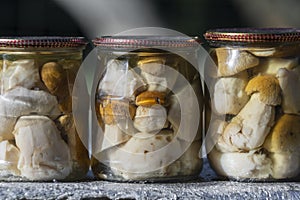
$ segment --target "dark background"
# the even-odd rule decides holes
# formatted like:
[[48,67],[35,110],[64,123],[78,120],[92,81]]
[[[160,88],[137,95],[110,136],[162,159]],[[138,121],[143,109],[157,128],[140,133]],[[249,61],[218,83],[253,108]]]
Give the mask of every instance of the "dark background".
[[100,35],[111,35],[124,30],[145,26],[158,26],[173,29],[188,35],[202,35],[208,29],[220,27],[299,27],[300,23],[300,1],[294,0],[252,0],[250,1],[242,0],[155,0],[143,1],[139,0],[1,0],[0,5],[1,10],[0,15],[1,20],[0,27],[0,36],[48,35],[69,36],[84,36],[90,39]]
[[76,23],[76,21],[60,6],[52,0],[0,0],[0,6],[1,10],[0,15],[1,21],[0,26],[0,30],[1,36],[29,35],[82,35],[80,28]]

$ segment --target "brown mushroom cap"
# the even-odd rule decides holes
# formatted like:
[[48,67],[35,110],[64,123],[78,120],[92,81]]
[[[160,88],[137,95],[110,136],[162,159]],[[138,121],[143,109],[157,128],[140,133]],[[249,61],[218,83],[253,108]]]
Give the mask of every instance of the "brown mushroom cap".
[[43,65],[41,71],[41,76],[42,80],[50,92],[50,93],[55,95],[58,96],[64,96],[64,93],[66,93],[66,90],[67,84],[65,84],[67,80],[66,78],[66,74],[62,66],[55,62],[48,62]]
[[152,91],[146,91],[144,92],[143,92],[136,97],[136,105],[141,106],[151,106],[157,104],[165,105],[165,99],[166,93],[162,92]]
[[266,139],[264,145],[263,145],[268,151],[277,153],[288,152],[296,152],[300,150],[300,116],[294,115],[292,115],[284,114],[278,121],[271,132]]
[[254,94],[252,93],[259,92],[260,94],[260,100],[264,103],[268,105],[274,105],[272,106],[279,105],[281,102],[281,91],[280,87],[279,82],[274,76],[268,75],[263,75],[261,76],[257,76],[250,80],[247,85],[245,89],[246,93],[249,95]]
[[128,118],[133,119],[134,115],[135,115],[136,107],[129,103],[129,101],[125,99],[119,101],[117,97],[107,96],[102,100],[102,102],[100,105],[100,113],[103,120],[105,124],[110,124],[108,125],[114,124],[120,120]]

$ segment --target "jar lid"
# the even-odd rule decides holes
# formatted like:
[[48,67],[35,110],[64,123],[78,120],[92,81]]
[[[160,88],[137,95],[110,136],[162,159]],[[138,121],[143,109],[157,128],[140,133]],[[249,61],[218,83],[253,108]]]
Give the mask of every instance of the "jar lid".
[[204,35],[205,39],[212,45],[224,42],[228,42],[249,43],[259,43],[264,44],[277,43],[281,43],[300,42],[300,29],[292,28],[225,28],[223,29],[216,29],[208,30]]
[[67,37],[47,36],[27,36],[25,37],[0,37],[0,47],[22,48],[70,48],[83,47],[87,44],[86,40],[82,37]]
[[104,37],[95,38],[97,39],[93,40],[94,45],[109,48],[122,48],[120,49],[127,48],[163,48],[174,47],[178,48],[191,47],[197,47],[200,43],[198,38],[196,37],[173,36],[172,36],[102,36]]

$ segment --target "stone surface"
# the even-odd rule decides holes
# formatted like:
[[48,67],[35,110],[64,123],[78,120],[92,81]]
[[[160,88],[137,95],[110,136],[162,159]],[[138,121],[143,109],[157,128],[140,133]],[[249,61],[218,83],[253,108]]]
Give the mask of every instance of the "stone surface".
[[244,199],[300,199],[300,183],[292,182],[284,182],[254,183],[252,182],[248,183],[229,181],[213,181],[216,177],[209,168],[208,164],[206,162],[204,167],[206,170],[200,175],[205,178],[184,183],[117,183],[113,182],[89,180],[81,182],[45,182],[41,183],[27,182],[11,182],[13,183],[3,182],[0,183],[0,199]]
[[117,183],[101,181],[94,181],[90,182],[70,183],[0,183],[0,198],[3,199],[103,199],[185,199],[268,199],[300,199],[300,184],[292,182],[288,183],[244,183],[225,181],[196,182],[184,183],[160,184],[149,184]]

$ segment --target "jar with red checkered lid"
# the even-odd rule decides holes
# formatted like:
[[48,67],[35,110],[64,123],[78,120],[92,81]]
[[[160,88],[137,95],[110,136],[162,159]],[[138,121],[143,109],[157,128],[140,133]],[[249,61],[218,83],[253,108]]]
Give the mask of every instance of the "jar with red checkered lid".
[[0,40],[0,179],[10,181],[41,181],[64,180],[77,180],[84,177],[89,167],[89,159],[87,151],[79,137],[74,123],[72,111],[72,94],[73,86],[77,72],[81,64],[82,56],[82,52],[86,44],[85,38],[77,37],[13,37],[5,38],[1,37]]
[[208,89],[210,96],[210,105],[206,106],[207,113],[211,111],[211,117],[206,119],[209,125],[207,134],[208,138],[207,152],[211,165],[220,176],[241,180],[277,180],[298,179],[300,174],[300,68],[300,30],[292,28],[234,28],[230,29],[221,29],[209,30],[204,35],[210,47],[210,54],[216,65],[214,71],[206,67],[206,78],[212,81]]

